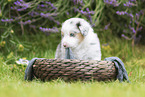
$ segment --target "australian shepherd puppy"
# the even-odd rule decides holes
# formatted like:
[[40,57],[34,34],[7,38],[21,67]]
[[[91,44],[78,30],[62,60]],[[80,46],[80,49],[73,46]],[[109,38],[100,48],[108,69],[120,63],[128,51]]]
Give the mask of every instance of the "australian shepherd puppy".
[[71,52],[68,52],[74,57],[70,59],[88,60],[101,60],[101,52],[99,39],[96,33],[95,34],[91,26],[88,22],[83,19],[79,18],[73,18],[66,20],[62,25],[61,32],[62,38],[61,42],[57,47],[56,51],[55,58],[66,59],[66,49],[70,48]]

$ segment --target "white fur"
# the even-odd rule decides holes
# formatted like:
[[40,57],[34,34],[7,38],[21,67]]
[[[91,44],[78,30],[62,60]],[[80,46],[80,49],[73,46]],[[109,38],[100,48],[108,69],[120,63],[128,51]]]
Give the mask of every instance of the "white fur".
[[[101,52],[99,39],[97,35],[98,34],[95,34],[91,26],[88,22],[83,19],[79,18],[73,18],[66,20],[62,25],[61,33],[62,31],[64,34],[64,36],[61,41],[61,42],[58,46],[56,51],[55,58],[59,58],[64,59],[65,57],[65,47],[62,45],[65,44],[67,45],[67,47],[71,48],[73,54],[75,58],[75,59],[86,60],[101,60]],[[80,38],[79,40],[77,37],[70,37],[70,34],[71,32],[80,33],[83,35],[84,39],[80,42]],[[81,25],[80,27],[79,25],[79,30],[76,25],[79,21]]]

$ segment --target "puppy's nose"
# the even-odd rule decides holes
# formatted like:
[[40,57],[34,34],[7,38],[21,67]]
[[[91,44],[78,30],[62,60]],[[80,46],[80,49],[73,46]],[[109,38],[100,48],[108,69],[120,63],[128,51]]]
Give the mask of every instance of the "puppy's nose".
[[67,47],[67,45],[64,41],[63,45],[66,49]]

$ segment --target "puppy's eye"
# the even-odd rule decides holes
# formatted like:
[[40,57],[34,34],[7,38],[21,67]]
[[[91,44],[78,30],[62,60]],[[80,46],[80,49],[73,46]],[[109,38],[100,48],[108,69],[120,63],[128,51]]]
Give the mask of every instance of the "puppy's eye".
[[70,37],[75,37],[75,34],[74,33],[70,33]]

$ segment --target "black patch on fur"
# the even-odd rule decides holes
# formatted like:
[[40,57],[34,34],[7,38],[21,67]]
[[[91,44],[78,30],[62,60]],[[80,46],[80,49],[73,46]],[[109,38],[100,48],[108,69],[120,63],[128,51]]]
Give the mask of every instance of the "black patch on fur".
[[78,23],[76,23],[77,28],[79,29],[79,25],[80,27],[81,25],[79,21]]
[[72,21],[69,23],[72,24],[74,22]]
[[76,23],[76,25],[79,31],[81,32],[81,31],[79,27],[80,26],[81,26],[80,22]]

